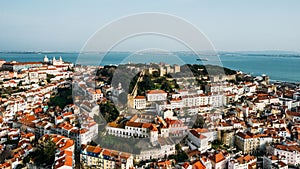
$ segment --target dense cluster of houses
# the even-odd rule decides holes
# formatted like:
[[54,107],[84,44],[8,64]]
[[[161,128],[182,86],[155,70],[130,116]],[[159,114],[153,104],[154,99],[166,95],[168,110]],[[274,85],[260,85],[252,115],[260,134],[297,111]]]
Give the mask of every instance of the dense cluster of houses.
[[[217,154],[227,149],[231,150],[226,152],[227,156],[223,158],[209,158],[205,161],[201,160],[190,160],[190,164],[183,168],[193,167],[193,165],[200,165],[204,168],[255,168],[264,167],[266,163],[270,163],[271,167],[286,168],[289,166],[298,166],[300,141],[299,126],[299,95],[300,87],[294,84],[284,83],[276,83],[270,84],[267,76],[263,76],[249,81],[245,80],[237,84],[226,82],[222,82],[208,83],[203,90],[198,88],[175,90],[169,93],[160,89],[147,91],[145,95],[135,96],[134,101],[133,108],[138,110],[139,115],[131,116],[125,124],[121,125],[116,122],[109,123],[106,128],[108,134],[120,137],[134,137],[149,138],[150,142],[154,142],[165,137],[171,137],[171,131],[178,134],[174,136],[186,135],[185,143],[181,144],[187,153],[191,152],[198,153],[199,157],[205,157],[208,152]],[[187,114],[191,115],[198,114],[202,116],[206,125],[205,128],[192,128],[185,123],[186,119],[179,118]],[[155,109],[156,115],[143,116],[143,112],[148,112]],[[216,149],[214,144],[219,141],[225,147]],[[257,155],[263,155],[264,159],[257,159]],[[287,148],[291,146],[286,143],[293,143],[292,148]],[[276,156],[278,160],[272,160]],[[241,74],[237,76],[248,76]],[[108,86],[113,90],[113,86]],[[176,123],[172,127],[172,123]]]
[[[208,82],[202,86],[188,87],[192,85],[188,80],[176,79],[184,87],[167,92],[161,89],[147,90],[144,95],[136,95],[133,99],[132,106],[114,121],[100,124],[105,126],[104,134],[99,132],[99,126],[92,117],[100,112],[98,103],[112,102],[112,97],[118,98],[124,91],[121,82],[116,86],[97,80],[95,72],[100,66],[79,67],[80,71],[73,73],[71,63],[63,62],[62,58],[49,60],[46,56],[43,62],[20,63],[16,62],[0,62],[2,67],[0,74],[1,88],[23,89],[11,94],[5,94],[0,97],[0,110],[1,114],[0,123],[0,154],[9,150],[12,155],[0,164],[0,168],[14,168],[23,163],[23,159],[33,150],[33,142],[37,141],[41,144],[49,139],[55,143],[57,150],[52,168],[75,168],[75,152],[80,152],[80,162],[84,167],[97,168],[122,168],[127,169],[143,167],[172,168],[180,168],[189,169],[198,168],[217,169],[226,168],[233,169],[256,168],[276,168],[285,169],[290,166],[299,167],[300,163],[300,87],[296,84],[279,82],[270,84],[266,76],[240,81],[236,83],[225,81]],[[141,139],[140,152],[134,154],[98,145],[89,145],[99,134],[108,135],[120,138],[129,139]],[[73,77],[74,103],[67,105],[63,108],[48,105],[50,98],[57,93],[58,89],[71,87],[71,83],[67,79]],[[159,76],[163,76],[168,73],[180,73],[180,66],[176,65],[172,66],[163,64],[157,69],[148,68],[148,73],[159,70]],[[183,152],[187,156],[183,161],[177,162],[175,156]],[[202,117],[201,125],[195,124],[198,115]],[[243,74],[236,74],[241,79],[246,79],[250,76]],[[136,68],[133,64],[127,67],[128,71]],[[19,141],[16,147],[11,146],[13,141]],[[144,162],[142,166],[135,164],[139,162]]]
[[[50,62],[45,55],[44,61],[37,65],[30,62],[7,62],[2,64],[3,71],[0,72],[0,78],[3,82],[0,87],[4,89],[14,87],[18,91],[11,94],[5,94],[0,97],[1,127],[0,135],[1,153],[8,151],[10,155],[0,164],[1,168],[15,168],[19,165],[24,165],[23,161],[29,153],[33,151],[32,143],[36,143],[36,141],[42,142],[46,139],[51,139],[57,145],[58,151],[55,156],[55,162],[52,168],[74,168],[75,164],[74,154],[76,149],[80,150],[81,144],[87,144],[94,137],[98,134],[98,126],[93,119],[83,112],[82,114],[79,106],[73,105],[68,105],[62,109],[56,106],[52,106],[48,105],[51,97],[56,94],[59,88],[70,88],[71,84],[67,79],[72,77],[73,72],[71,71],[73,64],[69,63],[63,62],[61,57],[58,61],[54,58]],[[11,149],[17,144],[17,149]],[[80,127],[76,124],[80,123]]]

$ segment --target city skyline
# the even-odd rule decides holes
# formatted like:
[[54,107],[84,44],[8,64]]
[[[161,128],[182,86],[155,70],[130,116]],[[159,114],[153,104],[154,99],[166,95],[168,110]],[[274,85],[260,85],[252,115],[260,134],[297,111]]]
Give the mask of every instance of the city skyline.
[[28,1],[0,2],[0,169],[33,169],[37,168],[60,169],[202,169],[300,169],[300,73],[300,23],[296,22],[300,13],[300,1],[292,0],[288,1],[272,0],[223,1],[209,0],[158,0],[154,3],[150,1],[93,0],[89,1],[29,0]]

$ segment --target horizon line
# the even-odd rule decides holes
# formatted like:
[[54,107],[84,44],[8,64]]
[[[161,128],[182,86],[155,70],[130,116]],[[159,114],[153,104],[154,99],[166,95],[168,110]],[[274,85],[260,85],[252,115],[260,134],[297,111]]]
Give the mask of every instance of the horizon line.
[[[45,50],[43,51],[39,50],[35,50],[29,51],[31,50],[26,51],[10,50],[2,50],[4,51],[0,51],[0,53],[104,53],[107,51],[83,51],[85,52],[77,51],[68,50],[66,51],[49,51]],[[275,50],[217,50],[213,52],[234,52],[232,53],[241,52],[279,52],[292,53],[296,53],[300,54],[300,51],[292,50],[279,50],[273,49]],[[110,51],[107,52],[135,52],[137,51],[127,50],[114,50]],[[192,52],[193,54],[193,51],[189,50],[170,50],[170,52]],[[144,53],[151,52],[162,52],[164,51],[160,51],[152,50],[154,51],[148,51]],[[210,50],[203,50],[201,51],[195,51],[198,52],[207,52]]]

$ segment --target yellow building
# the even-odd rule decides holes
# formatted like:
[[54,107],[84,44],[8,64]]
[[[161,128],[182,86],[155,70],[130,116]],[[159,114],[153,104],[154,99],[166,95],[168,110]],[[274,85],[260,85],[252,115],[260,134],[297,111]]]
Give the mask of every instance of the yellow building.
[[83,166],[88,168],[89,167],[97,169],[114,169],[118,168],[123,169],[128,169],[132,167],[133,167],[133,157],[131,154],[117,151],[103,148],[99,147],[100,146],[83,145],[81,149],[80,157],[80,161],[83,165]]

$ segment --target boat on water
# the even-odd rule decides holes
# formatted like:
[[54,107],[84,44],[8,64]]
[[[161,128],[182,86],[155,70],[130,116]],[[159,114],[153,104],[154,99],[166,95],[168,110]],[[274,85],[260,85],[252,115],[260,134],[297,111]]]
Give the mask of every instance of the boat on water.
[[200,58],[195,59],[198,61],[208,61],[208,58],[201,58],[203,59]]

